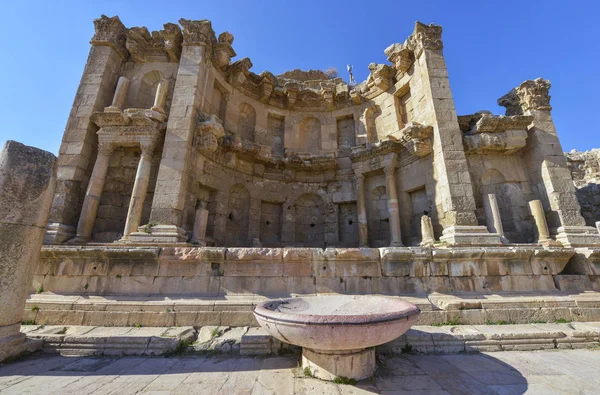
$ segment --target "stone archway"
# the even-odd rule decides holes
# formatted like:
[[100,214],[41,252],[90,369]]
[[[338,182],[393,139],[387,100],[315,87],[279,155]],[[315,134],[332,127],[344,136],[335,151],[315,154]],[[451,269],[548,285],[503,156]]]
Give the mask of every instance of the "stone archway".
[[295,207],[295,240],[296,244],[306,247],[324,247],[324,203],[321,197],[315,194],[304,194],[296,200]]

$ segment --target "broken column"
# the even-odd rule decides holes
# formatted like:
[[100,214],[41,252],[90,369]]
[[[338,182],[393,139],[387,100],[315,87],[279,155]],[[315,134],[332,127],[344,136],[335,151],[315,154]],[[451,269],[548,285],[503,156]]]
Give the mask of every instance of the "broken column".
[[207,201],[198,201],[198,207],[196,208],[194,225],[192,233],[192,243],[196,243],[203,246],[207,244],[205,240],[206,236],[206,232],[208,220],[208,216],[209,212],[207,208]]
[[158,84],[155,97],[154,104],[151,109],[160,113],[164,113],[164,109],[166,101],[168,89],[168,80],[161,79]]
[[550,236],[545,214],[542,204],[540,200],[534,200],[529,202],[529,206],[535,222],[537,230],[538,236],[538,243],[542,245],[549,245],[552,241],[550,238]]
[[113,97],[112,104],[103,111],[108,112],[119,112],[123,110],[124,103],[126,98],[129,85],[130,82],[128,78],[121,76],[118,81],[116,89]]
[[422,240],[419,246],[426,247],[433,247],[435,240],[434,232],[432,223],[431,218],[427,215],[423,215],[421,218],[421,232]]
[[0,361],[25,351],[29,351],[36,346],[25,341],[25,335],[20,332],[20,327],[26,300],[29,292],[34,270],[42,244],[54,193],[56,178],[56,157],[48,152],[12,141],[8,141],[0,153]]
[[498,234],[503,242],[507,242],[505,238],[501,219],[500,212],[495,194],[485,194],[483,202],[485,216],[487,228],[490,233]]
[[123,235],[123,239],[127,239],[131,233],[136,231],[141,224],[143,208],[147,193],[150,178],[152,162],[152,156],[155,146],[152,142],[148,144],[142,144],[141,149],[141,156],[138,165],[131,197],[125,226]]

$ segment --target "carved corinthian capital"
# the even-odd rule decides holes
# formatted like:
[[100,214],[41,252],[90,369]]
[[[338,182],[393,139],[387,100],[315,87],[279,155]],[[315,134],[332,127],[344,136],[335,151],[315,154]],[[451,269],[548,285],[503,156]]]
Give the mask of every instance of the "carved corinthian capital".
[[179,22],[183,28],[183,45],[186,46],[190,45],[203,46],[211,46],[215,40],[216,41],[214,32],[210,21],[206,20],[188,20],[181,18]]
[[229,65],[232,57],[237,56],[233,49],[232,44],[234,40],[234,36],[228,32],[224,32],[219,35],[218,40],[214,47],[214,52],[215,62],[218,67],[223,70]]
[[126,29],[120,20],[118,16],[108,17],[105,15],[101,15],[101,17],[94,20],[95,33],[90,42],[93,46],[109,46],[116,50],[123,59],[127,58],[127,51],[125,47],[126,37]]
[[415,24],[415,28],[413,33],[407,40],[407,47],[415,52],[415,57],[418,57],[424,49],[437,50],[443,50],[443,43],[441,38],[442,32],[442,27],[433,25],[434,24],[426,25],[417,21]]
[[533,80],[528,80],[524,82],[499,99],[498,104],[506,108],[506,115],[520,115],[529,110],[540,110],[551,111],[549,90],[551,86],[550,81],[540,78]]

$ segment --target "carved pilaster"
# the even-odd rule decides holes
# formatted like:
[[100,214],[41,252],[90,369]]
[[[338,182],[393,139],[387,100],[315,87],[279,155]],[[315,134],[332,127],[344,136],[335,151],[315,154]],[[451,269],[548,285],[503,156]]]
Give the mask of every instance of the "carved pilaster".
[[234,36],[230,33],[226,31],[222,33],[218,36],[218,41],[214,47],[214,57],[216,66],[222,70],[224,70],[230,63],[231,58],[236,56],[236,53],[233,49],[232,44],[234,40]]
[[206,20],[188,20],[181,18],[179,22],[183,28],[183,39],[182,46],[211,46],[216,41],[214,32],[210,21]]
[[120,20],[118,16],[108,17],[105,15],[101,15],[101,17],[94,20],[95,33],[90,42],[93,46],[110,46],[124,59],[126,59],[128,54],[125,46],[126,40],[126,29]]
[[407,39],[406,46],[414,52],[416,58],[418,58],[424,49],[435,50],[443,50],[443,43],[441,38],[442,32],[442,27],[433,25],[434,24],[426,25],[417,21],[415,24],[415,28],[413,34]]
[[524,82],[499,99],[498,104],[506,108],[506,115],[520,115],[529,110],[538,110],[551,111],[549,90],[551,86],[550,81],[540,78],[533,80],[528,80]]
[[171,23],[167,23],[163,25],[164,30],[160,31],[164,41],[164,48],[168,55],[171,61],[175,62],[179,62],[181,54],[181,48],[183,37],[180,27],[178,25]]

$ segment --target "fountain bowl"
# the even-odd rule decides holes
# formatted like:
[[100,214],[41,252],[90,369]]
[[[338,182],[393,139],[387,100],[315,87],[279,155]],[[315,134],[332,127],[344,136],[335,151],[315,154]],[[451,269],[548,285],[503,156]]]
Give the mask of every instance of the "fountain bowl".
[[373,295],[321,295],[315,296],[288,298],[265,301],[256,307],[254,314],[259,324],[270,334],[281,341],[303,347],[303,367],[311,369],[311,374],[326,380],[332,380],[338,377],[352,378],[358,380],[371,376],[375,369],[375,346],[389,342],[404,334],[418,319],[420,312],[418,307],[398,297]]

